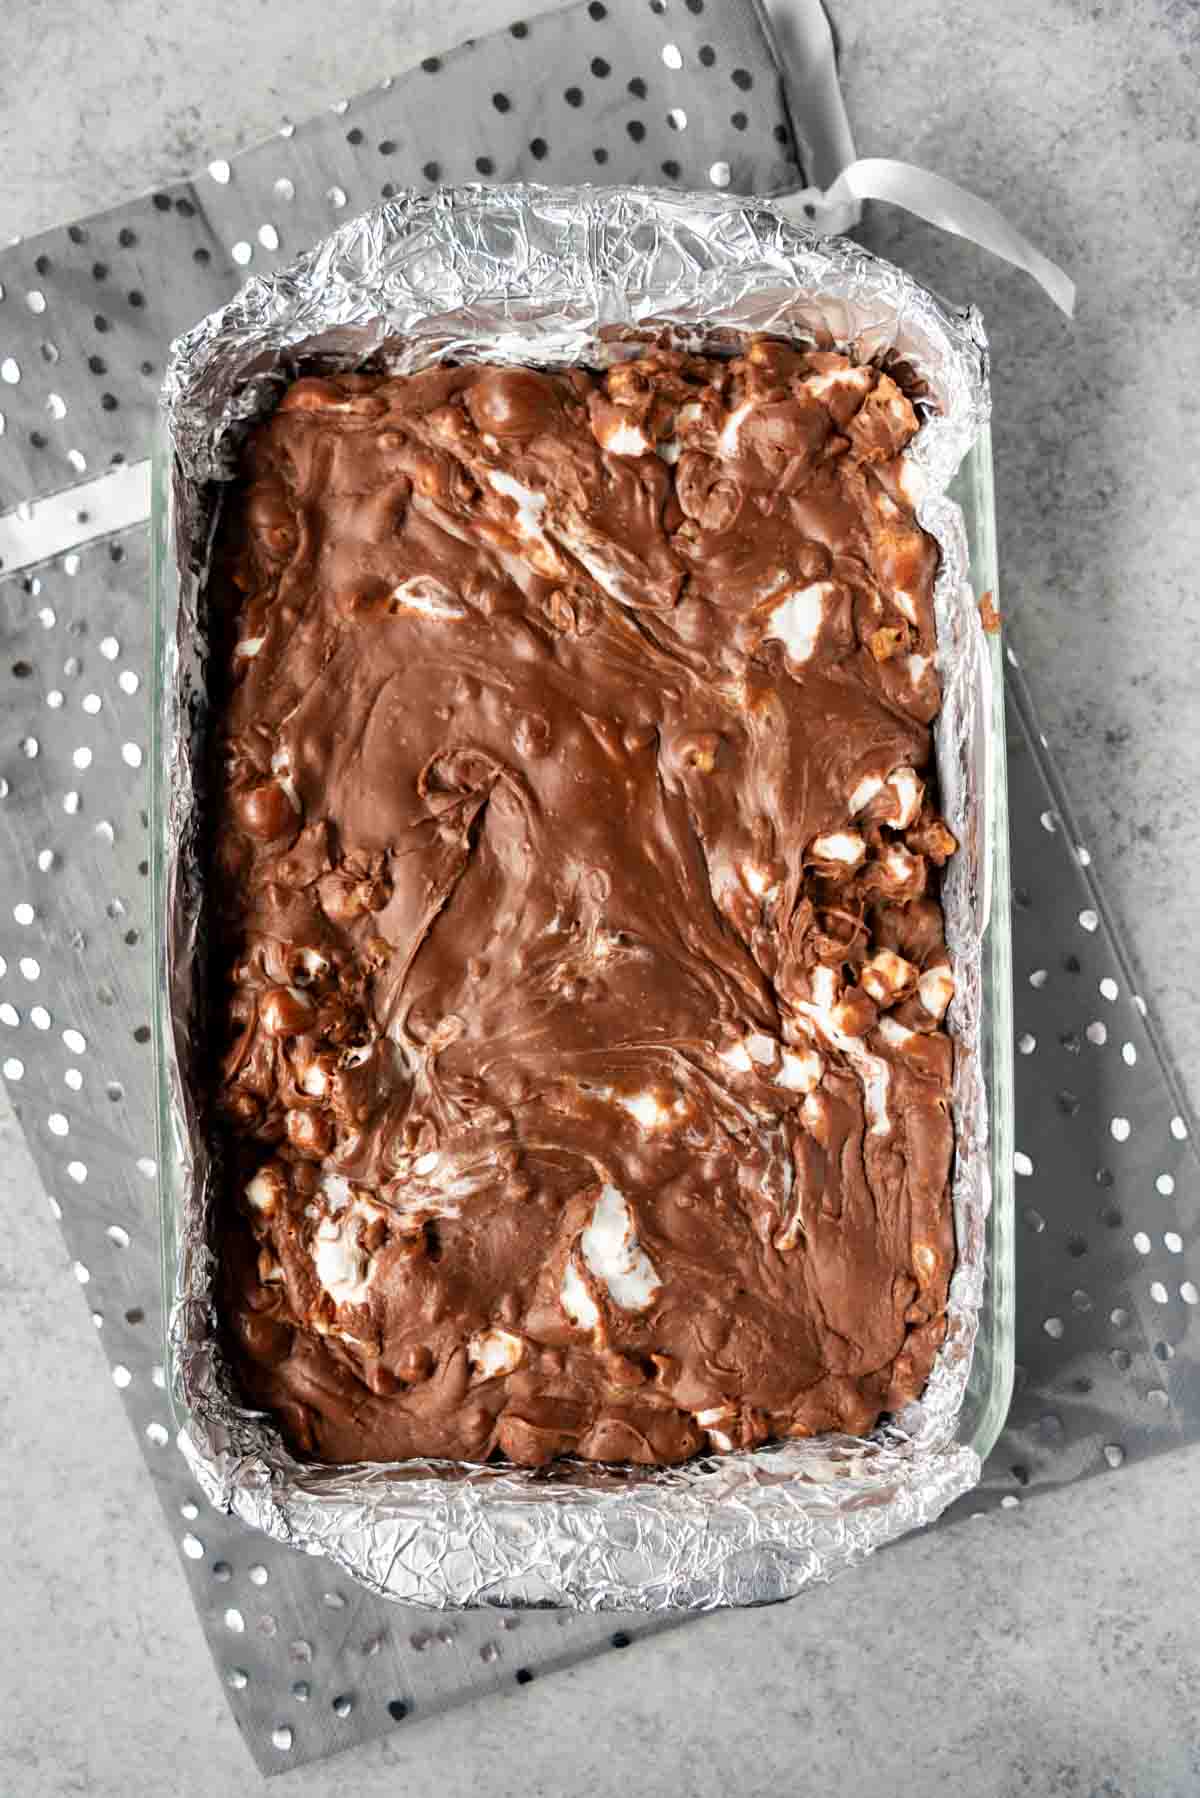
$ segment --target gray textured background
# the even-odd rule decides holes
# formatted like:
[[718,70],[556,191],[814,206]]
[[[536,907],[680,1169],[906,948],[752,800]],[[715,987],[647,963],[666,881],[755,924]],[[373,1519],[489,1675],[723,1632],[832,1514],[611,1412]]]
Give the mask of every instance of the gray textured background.
[[[875,214],[866,237],[952,297],[978,300],[993,338],[1003,597],[1104,886],[1131,939],[1144,984],[1196,1094],[1200,1025],[1196,967],[1175,946],[1188,940],[1198,852],[1186,802],[1200,782],[1193,688],[1200,645],[1196,291],[1200,165],[1195,139],[1200,10],[1193,0],[1122,0],[1104,7],[1067,0],[893,0],[832,0],[860,154],[904,154],[987,194],[1071,268],[1082,290],[1078,323],[1071,331],[1021,278],[897,215]],[[1200,1452],[1192,1450],[888,1552],[850,1579],[783,1609],[717,1618],[443,1720],[408,1727],[354,1757],[290,1777],[289,1793],[443,1793],[713,1793],[840,1788],[849,1798],[915,1780],[979,1798],[1022,1792],[1177,1798],[1200,1791],[1198,1563],[1191,1498]],[[0,1117],[0,1356],[27,1374],[0,1389],[1,1489],[12,1614],[0,1653],[0,1792],[22,1798],[63,1793],[221,1795],[258,1784],[227,1710],[55,1228],[11,1119]],[[514,0],[444,0],[435,12],[403,0],[362,0],[331,29],[325,2],[122,0],[85,10],[66,0],[7,0],[0,58],[0,236],[35,230],[117,200],[237,147],[515,12]]]

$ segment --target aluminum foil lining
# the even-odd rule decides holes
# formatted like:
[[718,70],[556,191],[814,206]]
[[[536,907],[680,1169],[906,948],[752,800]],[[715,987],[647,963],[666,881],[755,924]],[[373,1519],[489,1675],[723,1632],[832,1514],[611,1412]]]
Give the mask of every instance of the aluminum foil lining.
[[[979,1478],[978,1456],[957,1434],[981,1302],[989,1186],[985,1084],[980,1052],[982,938],[988,913],[989,665],[968,570],[963,518],[945,490],[988,414],[987,351],[978,313],[951,311],[901,271],[844,239],[818,240],[764,205],[729,196],[508,185],[398,197],[342,228],[286,270],[258,279],[173,345],[163,392],[165,436],[172,453],[168,559],[160,586],[162,729],[169,843],[163,942],[164,1043],[181,1209],[169,1345],[181,1446],[210,1501],[279,1539],[327,1556],[378,1594],[430,1608],[525,1604],[663,1611],[780,1600],[934,1517]],[[963,848],[950,865],[943,895],[957,992],[950,1019],[957,1040],[953,1201],[958,1249],[946,1338],[921,1401],[865,1439],[829,1436],[722,1455],[666,1470],[623,1470],[570,1462],[539,1470],[430,1463],[335,1467],[299,1463],[269,1419],[240,1405],[217,1335],[213,1176],[196,1102],[208,1072],[193,1050],[194,978],[203,941],[204,876],[197,851],[199,749],[205,722],[204,586],[212,521],[247,421],[262,415],[297,369],[376,367],[407,373],[450,358],[548,366],[606,366],[662,331],[691,348],[729,348],[754,331],[850,350],[860,361],[898,355],[927,385],[920,432],[906,453],[923,523],[942,549],[935,596],[944,702],[935,733],[944,811]]]

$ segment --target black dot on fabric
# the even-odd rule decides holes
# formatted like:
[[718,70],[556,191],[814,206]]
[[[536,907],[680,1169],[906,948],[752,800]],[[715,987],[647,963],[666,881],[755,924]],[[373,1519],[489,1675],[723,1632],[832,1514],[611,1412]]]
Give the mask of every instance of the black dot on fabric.
[[125,1311],[125,1321],[129,1324],[135,1326],[141,1324],[145,1318],[145,1311],[140,1307],[131,1307]]
[[98,260],[92,267],[92,277],[97,281],[103,281],[107,279],[109,272],[108,264]]
[[30,678],[33,673],[33,666],[28,662],[21,659],[12,664],[11,672],[14,677],[20,679]]
[[43,276],[49,273],[51,266],[50,259],[44,254],[40,254],[35,260],[34,266],[37,273]]
[[645,139],[646,129],[642,122],[635,120],[628,122],[626,129],[632,141],[639,144]]
[[745,112],[738,111],[732,114],[730,120],[731,126],[736,130],[740,132],[746,130],[748,123],[748,118]]
[[346,134],[346,141],[352,146],[358,146],[362,144],[364,140],[364,134],[361,129],[357,127],[353,127]]
[[666,10],[666,0],[650,0],[650,11],[660,17]]
[[408,1715],[408,1706],[404,1700],[394,1699],[387,1703],[387,1711],[392,1720],[400,1722]]
[[1010,1470],[1012,1476],[1018,1485],[1023,1487],[1028,1486],[1030,1477],[1028,1469],[1022,1465],[1013,1465]]
[[597,57],[592,59],[590,66],[593,76],[599,79],[607,78],[611,73],[611,65],[603,58]]
[[673,159],[668,159],[661,164],[661,171],[669,180],[675,180],[679,178],[680,172],[680,164]]
[[382,198],[386,200],[394,197],[397,191],[395,184],[390,182],[382,184],[380,191]]
[[199,266],[205,266],[211,261],[211,253],[205,246],[199,246],[193,250],[193,259]]
[[1086,1255],[1088,1246],[1085,1237],[1074,1235],[1067,1239],[1068,1254],[1077,1259]]
[[423,167],[422,172],[425,179],[431,182],[437,182],[440,176],[440,165],[435,161],[429,161]]
[[647,96],[648,91],[646,82],[641,77],[634,77],[627,83],[627,91],[636,98],[643,99]]
[[627,1632],[621,1631],[616,1631],[611,1638],[611,1646],[615,1649],[624,1649],[630,1645],[632,1639]]
[[378,146],[378,151],[380,155],[389,156],[394,154],[397,146],[395,141],[390,139],[383,139]]
[[593,160],[599,165],[605,164],[608,160],[608,150],[602,147],[593,148]]
[[707,44],[700,47],[698,57],[702,66],[710,68],[715,64],[716,54],[712,46]]
[[84,228],[78,225],[73,225],[68,227],[68,236],[70,241],[74,244],[78,245],[87,241],[87,234]]
[[123,227],[118,234],[118,242],[121,247],[128,248],[133,247],[137,242],[136,234],[130,227]]
[[128,301],[131,307],[135,309],[142,309],[145,304],[145,298],[143,293],[139,290],[130,290],[128,297]]
[[581,89],[575,86],[565,89],[563,97],[567,104],[575,108],[582,107],[584,97]]
[[114,564],[123,561],[125,552],[122,546],[118,544],[111,544],[109,551],[110,559]]
[[46,448],[47,438],[39,431],[35,430],[30,432],[29,440],[32,447],[39,450]]
[[515,1676],[516,1682],[520,1685],[526,1685],[533,1682],[535,1676],[531,1670],[527,1668],[519,1668],[516,1672]]
[[493,161],[490,157],[482,156],[475,160],[475,167],[478,173],[482,176],[489,176],[493,174],[494,170],[494,165]]
[[145,1025],[140,1025],[133,1032],[133,1038],[136,1043],[143,1045],[149,1041],[151,1036],[151,1032],[149,1027]]
[[112,412],[118,409],[118,401],[115,395],[110,392],[105,392],[101,397],[101,408],[107,412]]
[[187,197],[180,197],[174,202],[176,213],[181,217],[187,219],[193,218],[196,214],[196,207]]
[[146,360],[140,364],[140,372],[147,377],[153,375],[154,371],[154,365],[152,361]]
[[98,314],[94,316],[93,323],[95,330],[102,335],[110,329],[108,318]]
[[104,375],[107,371],[107,366],[103,358],[97,355],[93,355],[88,358],[88,367],[91,373],[98,375]]
[[704,0],[685,0],[686,7],[689,12],[697,16],[703,12],[704,8]]
[[532,140],[529,145],[530,152],[536,160],[543,160],[548,153],[548,146],[545,140],[539,137]]
[[598,0],[591,0],[588,9],[589,17],[596,22],[602,22],[607,16],[607,8]]
[[786,125],[781,123],[774,127],[773,135],[776,142],[783,146],[790,146],[792,141],[790,133]]
[[510,33],[514,38],[523,39],[528,36],[528,25],[522,21],[516,21],[510,27]]
[[431,56],[422,60],[421,65],[422,70],[430,74],[438,72],[441,68],[441,62],[439,58],[435,56]]
[[736,87],[743,91],[749,91],[753,85],[753,78],[750,72],[743,68],[737,68],[732,71],[731,79]]
[[492,95],[492,102],[493,106],[499,113],[504,114],[508,112],[511,108],[511,103],[507,95],[502,92],[497,92]]
[[152,203],[157,211],[164,212],[170,211],[172,203],[170,197],[164,193],[155,193],[152,197]]

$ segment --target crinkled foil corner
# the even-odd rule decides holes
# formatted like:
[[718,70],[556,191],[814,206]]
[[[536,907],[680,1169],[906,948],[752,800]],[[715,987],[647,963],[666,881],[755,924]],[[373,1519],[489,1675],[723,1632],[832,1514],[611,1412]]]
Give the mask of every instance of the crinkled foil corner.
[[[661,1611],[777,1601],[933,1518],[978,1479],[978,1456],[956,1437],[981,1302],[989,1185],[985,1091],[981,1054],[982,942],[987,912],[989,665],[971,586],[962,516],[945,491],[988,414],[987,350],[976,312],[953,313],[899,270],[845,240],[820,240],[787,223],[767,205],[719,195],[509,186],[400,197],[345,226],[285,271],[257,280],[174,344],[164,388],[173,562],[163,586],[163,719],[168,791],[163,1037],[181,1201],[170,1351],[183,1448],[208,1499],[280,1539],[328,1556],[376,1593],[434,1609],[515,1603]],[[481,1468],[452,1463],[325,1467],[297,1463],[269,1420],[240,1406],[219,1343],[212,1227],[214,1175],[199,1123],[205,1068],[193,1062],[194,979],[202,933],[203,873],[197,848],[205,704],[204,585],[215,498],[233,470],[240,433],[298,368],[380,366],[402,373],[451,357],[553,366],[604,364],[630,352],[630,338],[662,331],[696,348],[763,331],[848,349],[864,360],[895,352],[924,380],[930,399],[908,457],[923,523],[942,548],[935,597],[945,698],[936,733],[943,808],[963,847],[950,866],[944,897],[957,986],[954,1203],[958,1249],[947,1337],[921,1401],[871,1437],[788,1442],[655,1472],[560,1464],[549,1470]]]

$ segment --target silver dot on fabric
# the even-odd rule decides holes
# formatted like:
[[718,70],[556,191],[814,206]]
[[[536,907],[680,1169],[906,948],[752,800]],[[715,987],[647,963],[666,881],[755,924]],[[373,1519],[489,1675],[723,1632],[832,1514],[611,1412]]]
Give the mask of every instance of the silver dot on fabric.
[[95,693],[88,693],[81,701],[81,707],[86,714],[94,716],[99,713],[102,708],[102,699],[100,695]]
[[275,181],[273,190],[277,198],[285,202],[291,202],[295,197],[295,185],[288,177],[280,177]]
[[1188,1129],[1182,1116],[1176,1115],[1171,1118],[1169,1127],[1172,1137],[1179,1141],[1185,1141],[1188,1136]]
[[0,379],[11,386],[20,383],[21,373],[19,365],[11,355],[0,362]]
[[682,53],[677,45],[673,43],[667,43],[663,48],[661,52],[662,61],[667,68],[673,71],[680,71],[683,66],[683,58]]
[[114,1384],[120,1389],[126,1389],[131,1384],[132,1375],[129,1369],[122,1364],[116,1363],[111,1370]]
[[1123,1043],[1121,1051],[1122,1058],[1126,1066],[1135,1066],[1137,1062],[1137,1053],[1135,1045],[1131,1042],[1127,1041]]
[[130,1246],[131,1238],[128,1231],[122,1226],[118,1224],[112,1224],[106,1227],[106,1236],[115,1246],[121,1249],[126,1249]]
[[1059,1340],[1064,1336],[1065,1328],[1063,1320],[1055,1315],[1045,1319],[1043,1325],[1044,1332],[1054,1340]]
[[68,1135],[70,1125],[67,1119],[62,1113],[51,1113],[47,1119],[47,1126],[51,1133],[60,1137]]
[[292,1683],[290,1690],[292,1698],[299,1703],[307,1703],[311,1696],[311,1687],[309,1682],[305,1680],[297,1680]]
[[30,1010],[30,1021],[37,1030],[44,1031],[50,1029],[52,1022],[51,1014],[43,1006],[35,1005]]
[[77,1261],[73,1263],[73,1271],[77,1280],[81,1285],[85,1285],[89,1283],[91,1277],[89,1269],[82,1263]]
[[31,313],[39,316],[46,311],[46,301],[44,293],[37,289],[30,289],[26,295],[26,303]]
[[687,113],[681,108],[673,108],[667,115],[667,122],[671,129],[680,132],[686,130],[688,122]]
[[138,675],[131,670],[122,670],[118,678],[118,683],[123,693],[129,696],[135,695],[141,685]]
[[1036,990],[1041,990],[1046,984],[1048,977],[1048,971],[1044,968],[1035,970],[1029,974],[1029,985]]
[[261,1587],[268,1583],[269,1576],[267,1568],[260,1563],[251,1566],[248,1570],[248,1576],[252,1584]]
[[45,409],[55,421],[60,422],[65,418],[68,409],[65,400],[57,392],[52,392],[47,395]]
[[13,919],[20,926],[27,927],[33,923],[36,914],[33,905],[27,902],[19,902],[13,909]]
[[1087,1026],[1085,1034],[1089,1042],[1096,1046],[1103,1046],[1107,1041],[1107,1028],[1101,1021],[1094,1021]]
[[168,1433],[165,1427],[157,1421],[153,1421],[146,1426],[145,1433],[148,1439],[157,1446],[165,1446],[169,1439]]
[[74,1160],[67,1163],[66,1173],[77,1184],[82,1184],[86,1181],[88,1172],[86,1164],[80,1161]]
[[80,1032],[73,1028],[67,1028],[62,1033],[62,1040],[66,1048],[75,1055],[83,1055],[86,1051],[87,1045],[86,1040]]
[[88,746],[80,746],[73,752],[72,761],[77,770],[86,771],[92,763],[93,753]]
[[1049,833],[1055,833],[1057,830],[1057,821],[1053,812],[1046,810],[1040,814],[1040,822],[1043,829]]
[[5,1060],[0,1071],[8,1081],[19,1081],[24,1075],[25,1070],[23,1062],[18,1058],[12,1057]]
[[253,254],[253,247],[247,240],[240,240],[231,247],[231,254],[234,261],[241,266],[245,266],[251,261]]
[[1086,908],[1078,914],[1078,921],[1081,927],[1090,933],[1094,933],[1098,929],[1099,923],[1098,914],[1090,908]]
[[1132,1237],[1133,1245],[1139,1254],[1146,1255],[1150,1253],[1152,1245],[1149,1235],[1144,1232],[1138,1232]]
[[259,227],[257,234],[259,243],[267,250],[273,252],[279,248],[279,236],[275,227],[268,223]]
[[56,1221],[61,1221],[63,1216],[62,1208],[57,1199],[51,1195],[47,1195],[47,1203],[52,1215]]
[[1109,1468],[1116,1469],[1123,1465],[1125,1458],[1125,1452],[1119,1444],[1105,1444],[1102,1451]]
[[326,1591],[323,1595],[323,1602],[328,1608],[336,1610],[345,1609],[346,1599],[341,1593],[334,1591]]
[[1014,1171],[1019,1175],[1025,1177],[1031,1176],[1034,1171],[1034,1166],[1030,1157],[1022,1151],[1015,1151],[1013,1158]]
[[1148,1009],[1144,998],[1138,994],[1132,994],[1132,1001],[1135,1007],[1143,1018],[1147,1017],[1148,1013]]
[[223,1620],[226,1628],[237,1635],[245,1632],[245,1622],[242,1613],[235,1607],[228,1607],[224,1613]]
[[152,1382],[157,1389],[165,1389],[165,1373],[162,1365],[156,1364],[151,1371],[151,1376]]
[[1183,1245],[1182,1238],[1177,1232],[1169,1231],[1164,1234],[1164,1245],[1170,1254],[1182,1254]]
[[1036,1049],[1037,1043],[1036,1037],[1030,1033],[1025,1033],[1018,1038],[1017,1045],[1018,1051],[1023,1055],[1032,1055]]
[[80,808],[80,794],[76,791],[72,790],[64,794],[62,804],[64,812],[68,815],[76,815]]
[[1114,1116],[1110,1122],[1110,1133],[1117,1142],[1124,1142],[1129,1139],[1131,1132],[1131,1125],[1129,1120],[1122,1116]]
[[180,1514],[187,1520],[192,1521],[199,1517],[199,1509],[195,1502],[191,1500],[185,1500],[179,1505]]
[[1119,995],[1119,988],[1116,981],[1109,977],[1104,977],[1099,983],[1098,989],[1101,995],[1110,1003],[1115,1002]]
[[111,661],[116,659],[120,652],[120,644],[114,636],[107,636],[101,640],[98,647],[101,654],[104,658]]
[[237,1667],[231,1667],[226,1670],[225,1677],[227,1685],[234,1690],[244,1690],[248,1684],[249,1676],[244,1669]]
[[21,958],[18,965],[22,975],[28,982],[34,982],[40,978],[41,970],[40,964],[35,958],[27,956]]
[[107,820],[99,820],[95,827],[95,834],[111,846],[115,841],[115,831],[111,822]]
[[6,1001],[0,1004],[0,1021],[10,1027],[17,1027],[20,1023],[20,1015],[16,1008]]
[[1151,1282],[1149,1290],[1151,1299],[1157,1304],[1167,1304],[1169,1296],[1166,1286],[1160,1281]]
[[208,172],[211,178],[220,185],[225,185],[229,183],[231,178],[231,168],[229,162],[223,159],[216,159],[208,164]]
[[342,209],[347,203],[347,195],[344,189],[335,185],[328,188],[326,196],[330,204],[336,209]]
[[1172,1175],[1165,1173],[1157,1175],[1155,1182],[1156,1191],[1162,1196],[1169,1197],[1175,1192],[1175,1182]]
[[187,1533],[181,1539],[181,1545],[184,1555],[191,1559],[200,1560],[204,1555],[204,1546],[198,1537],[191,1533]]
[[41,872],[49,872],[54,868],[56,861],[55,852],[49,849],[42,849],[37,856],[37,866]]
[[709,170],[709,179],[712,185],[720,189],[726,188],[731,184],[732,172],[729,163],[722,161],[717,161],[712,164]]
[[46,704],[50,710],[55,710],[60,709],[64,703],[64,696],[61,690],[57,689],[50,689],[46,695]]
[[1001,1508],[1010,1510],[1018,1508],[1020,1504],[1019,1498],[1013,1494],[1005,1494],[1001,1499]]
[[157,1170],[156,1163],[153,1158],[145,1156],[138,1158],[136,1165],[138,1170],[145,1178],[154,1179]]
[[1195,1306],[1200,1300],[1200,1294],[1194,1282],[1189,1280],[1182,1283],[1179,1290],[1181,1299],[1190,1306]]
[[332,1701],[332,1709],[339,1718],[344,1719],[350,1715],[354,1707],[354,1702],[352,1696],[348,1694],[340,1694]]
[[135,769],[142,767],[143,753],[139,746],[130,742],[122,745],[122,758],[128,766]]
[[280,1724],[273,1729],[271,1738],[273,1746],[280,1752],[287,1752],[291,1750],[294,1738],[292,1729],[289,1725]]
[[1130,1321],[1130,1316],[1128,1311],[1122,1307],[1116,1307],[1110,1313],[1110,1323],[1115,1328],[1122,1328],[1127,1327]]

